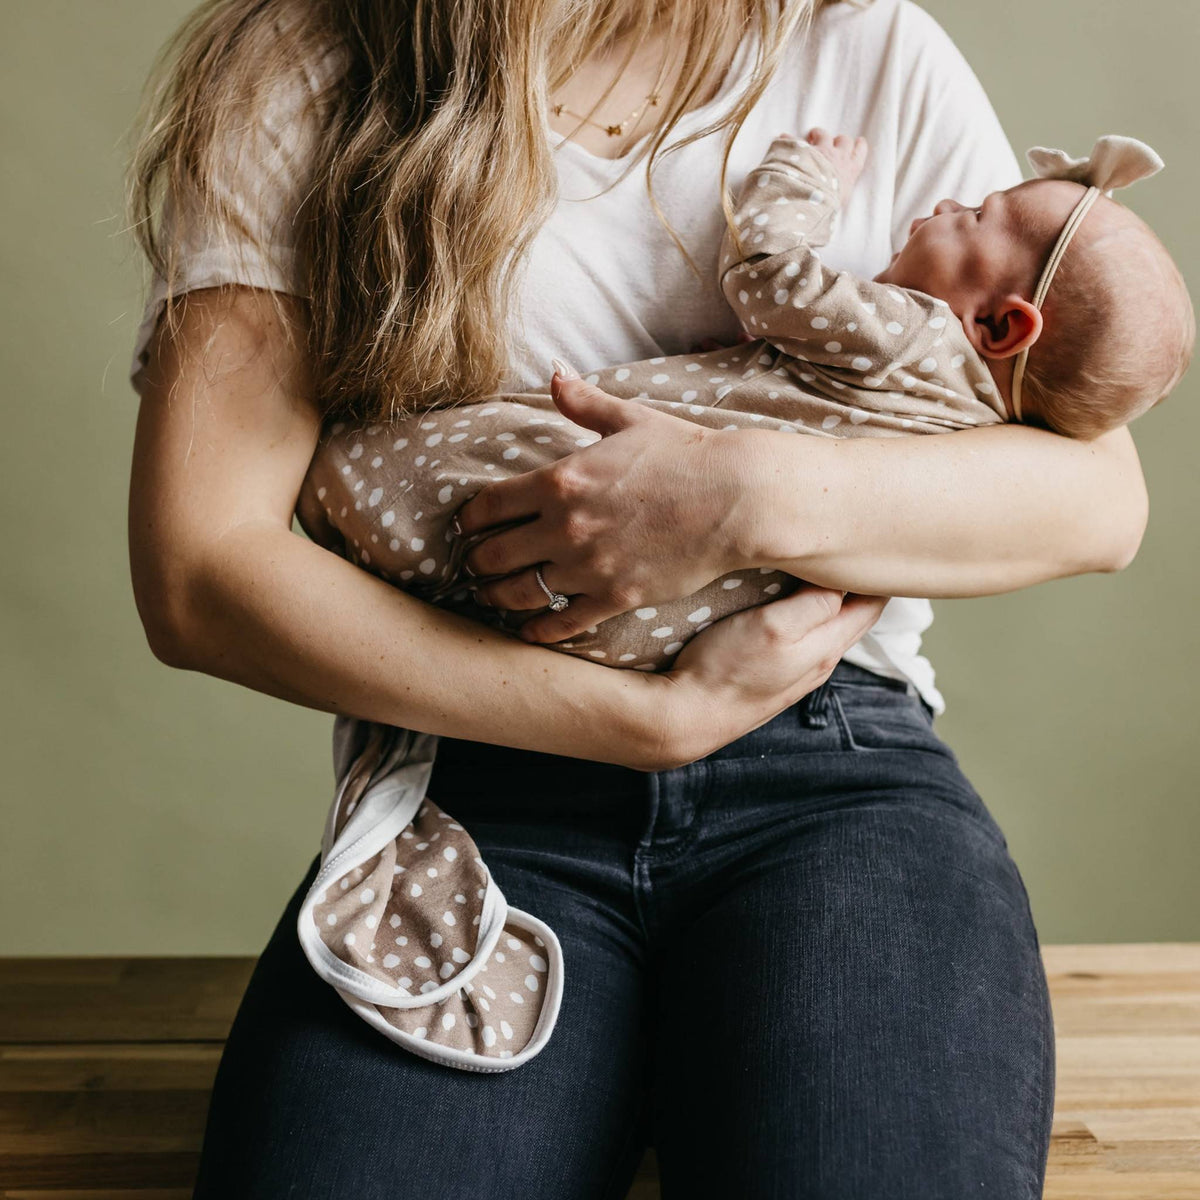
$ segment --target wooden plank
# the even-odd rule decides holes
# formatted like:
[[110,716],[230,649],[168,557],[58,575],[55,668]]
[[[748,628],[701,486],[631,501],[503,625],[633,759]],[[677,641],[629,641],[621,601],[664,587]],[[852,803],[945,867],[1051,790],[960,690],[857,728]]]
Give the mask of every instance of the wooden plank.
[[1043,946],[1043,959],[1048,975],[1063,976],[1077,973],[1110,976],[1146,976],[1151,974],[1180,973],[1200,977],[1200,942],[1194,943],[1130,943],[1064,944]]
[[1052,1200],[1200,1200],[1200,944],[1117,944],[1043,947],[1054,1012],[1057,1060],[1056,1109],[1045,1196]]
[[[158,959],[0,959],[0,1200],[180,1200],[190,1194],[211,1085],[224,1037],[254,963],[249,959]],[[1056,1109],[1045,1200],[1200,1200],[1200,944],[1044,946],[1057,1034]],[[641,1164],[627,1200],[655,1200],[658,1194],[656,1163],[652,1149]]]
[[1056,1040],[1057,1066],[1056,1107],[1059,1112],[1075,1112],[1084,1109],[1136,1107],[1141,1110],[1196,1105],[1200,1096],[1200,1037],[1191,1036],[1121,1035],[1106,1037],[1074,1037],[1059,1033]]
[[1061,1038],[1103,1037],[1107,1040],[1125,1036],[1181,1039],[1200,1037],[1200,946],[1181,944],[1117,944],[1044,947],[1043,955],[1053,1000],[1056,1028]]
[[68,1154],[3,1156],[2,1165],[5,1190],[22,1190],[40,1197],[47,1191],[73,1190],[80,1196],[92,1196],[97,1190],[120,1189],[141,1192],[150,1189],[191,1189],[198,1167],[199,1155],[195,1152],[172,1154]]
[[29,1190],[24,1188],[0,1190],[0,1200],[191,1200],[193,1188],[189,1186],[182,1188],[156,1188],[138,1189],[121,1188],[77,1189]]
[[180,1200],[191,1195],[211,1088],[224,1040],[254,964],[253,958],[0,959],[0,1183],[3,1200]]
[[1048,1174],[1042,1200],[1200,1200],[1200,1181],[1194,1172],[1180,1173],[1165,1172],[1139,1173],[1134,1172],[1117,1175],[1088,1172],[1084,1175],[1068,1175],[1052,1170]]
[[119,1043],[0,1046],[0,1101],[7,1092],[137,1091],[186,1090],[209,1093],[222,1050],[222,1043],[178,1043]]
[[186,1041],[223,1041],[255,962],[251,958],[0,958],[0,1043]]
[[159,1090],[155,1091],[49,1092],[5,1092],[0,1095],[0,1160],[6,1163],[22,1156],[56,1155],[142,1155],[169,1154],[195,1150],[197,1134],[202,1131],[208,1103],[208,1091]]

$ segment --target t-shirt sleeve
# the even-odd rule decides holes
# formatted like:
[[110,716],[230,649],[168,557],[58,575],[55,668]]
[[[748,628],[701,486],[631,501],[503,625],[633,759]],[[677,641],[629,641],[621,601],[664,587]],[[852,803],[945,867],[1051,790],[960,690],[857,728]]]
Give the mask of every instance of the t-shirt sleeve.
[[1022,181],[1022,170],[984,88],[957,46],[933,17],[910,0],[901,0],[904,57],[908,65],[907,84],[899,116],[895,191],[891,234],[893,249],[898,249],[907,239],[912,219],[929,214],[934,204],[947,197],[969,204],[979,202],[988,193],[1014,186]]
[[239,283],[296,295],[306,294],[297,259],[298,214],[308,188],[316,142],[320,132],[320,106],[312,101],[337,65],[332,54],[320,63],[292,74],[268,95],[254,122],[232,138],[211,181],[217,196],[244,221],[244,229],[231,222],[221,222],[211,208],[204,208],[195,192],[169,193],[163,199],[161,239],[175,249],[171,281],[154,270],[150,275],[145,306],[134,346],[131,377],[145,364],[147,347],[170,294],[179,295],[192,290]]

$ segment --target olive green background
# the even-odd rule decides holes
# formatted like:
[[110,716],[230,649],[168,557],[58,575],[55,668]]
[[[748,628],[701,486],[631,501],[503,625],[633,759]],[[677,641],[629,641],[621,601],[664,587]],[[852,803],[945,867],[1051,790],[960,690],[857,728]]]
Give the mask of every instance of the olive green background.
[[[147,648],[133,602],[127,567],[126,496],[136,403],[126,372],[140,308],[141,269],[120,217],[123,140],[152,54],[190,5],[183,0],[4,0],[0,84],[4,209],[0,240],[5,285],[0,297],[6,430],[0,441],[5,569],[0,580],[4,825],[0,848],[0,954],[257,953],[317,847],[331,787],[330,716],[158,663]],[[1152,520],[1139,557],[1124,573],[1081,577],[995,598],[939,602],[928,646],[950,706],[938,725],[1000,823],[1026,881],[1043,941],[1200,940],[1200,766],[1197,747],[1197,628],[1200,372],[1163,407],[1133,428],[1151,490]],[[1013,0],[1002,6],[927,0],[987,87],[1014,146],[1058,145],[1083,154],[1101,132],[1141,135],[1163,153],[1168,171],[1128,195],[1179,260],[1200,298],[1195,46],[1200,28],[1196,0]]]

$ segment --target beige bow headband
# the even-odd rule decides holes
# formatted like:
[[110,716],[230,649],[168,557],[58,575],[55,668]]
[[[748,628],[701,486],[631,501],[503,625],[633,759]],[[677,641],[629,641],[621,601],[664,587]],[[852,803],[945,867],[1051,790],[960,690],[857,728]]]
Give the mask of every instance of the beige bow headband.
[[[1109,196],[1114,188],[1124,187],[1156,173],[1164,166],[1163,160],[1151,147],[1136,139],[1119,135],[1106,135],[1097,140],[1088,158],[1072,159],[1062,150],[1035,147],[1026,152],[1036,176],[1045,179],[1063,179],[1087,185],[1087,190],[1067,220],[1051,253],[1035,290],[1032,303],[1040,310],[1053,278],[1072,239],[1101,192]],[[1011,391],[1015,420],[1021,420],[1021,387],[1028,356],[1027,348],[1020,352],[1015,363]]]

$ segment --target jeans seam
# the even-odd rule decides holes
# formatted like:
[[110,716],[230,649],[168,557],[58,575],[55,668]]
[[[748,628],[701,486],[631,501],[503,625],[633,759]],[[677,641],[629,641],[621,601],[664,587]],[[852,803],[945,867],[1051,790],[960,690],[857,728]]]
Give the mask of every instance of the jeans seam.
[[[985,836],[992,845],[1002,852],[1009,863],[1016,869],[1015,861],[1012,857],[1011,849],[1004,838],[1002,830],[997,833],[998,827],[984,822],[966,810],[961,810],[961,815]],[[931,818],[939,821],[948,822],[950,818],[937,813],[930,813]],[[975,794],[982,806],[983,804],[982,798]],[[1026,898],[1026,910],[1028,913],[1028,902]],[[965,869],[959,867],[955,867],[961,871]]]
[[1006,906],[1014,915],[1021,916],[1025,915],[1013,902],[1006,892],[997,884],[985,877],[952,863],[947,862],[942,864],[951,870],[967,877],[973,881],[984,886]]
[[634,908],[642,935],[648,946],[651,940],[650,928],[652,916],[649,910],[651,884],[645,854],[653,845],[653,829],[662,805],[662,790],[659,772],[650,772],[647,778],[647,802],[644,811],[646,820],[636,841],[633,845],[630,859],[632,896]]
[[1034,1177],[1031,1181],[1030,1200],[1041,1200],[1043,1189],[1039,1184],[1039,1175],[1044,1185],[1044,1173],[1045,1165],[1042,1161],[1045,1148],[1043,1144],[1043,1133],[1046,1124],[1047,1092],[1045,1084],[1045,1075],[1051,1036],[1049,1030],[1052,1026],[1052,1021],[1043,1022],[1041,1042],[1041,1058],[1037,1079],[1038,1093],[1036,1139],[1034,1150],[1036,1167]]
[[1041,1200],[1044,1187],[1049,1147],[1052,1134],[1053,1110],[1056,1088],[1056,1037],[1053,1019],[1053,1010],[1040,942],[1028,897],[1025,890],[1025,913],[1034,934],[1034,943],[1040,966],[1038,984],[1045,1010],[1045,1019],[1042,1025],[1041,1058],[1037,1079],[1038,1092],[1036,1138],[1034,1149],[1037,1170],[1031,1184],[1030,1200]]

